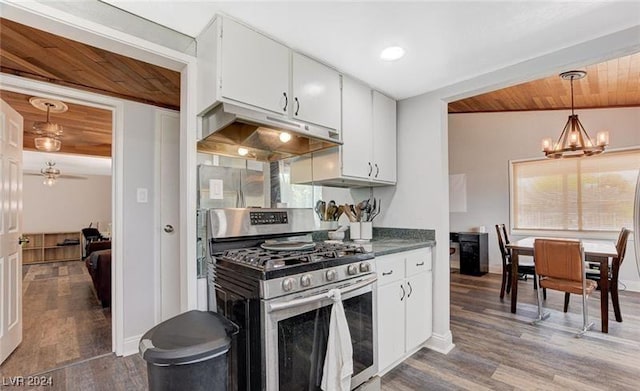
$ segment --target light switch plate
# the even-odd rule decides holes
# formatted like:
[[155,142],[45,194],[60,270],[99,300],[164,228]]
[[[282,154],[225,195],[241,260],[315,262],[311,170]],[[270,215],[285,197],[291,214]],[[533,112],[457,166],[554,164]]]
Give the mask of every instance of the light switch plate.
[[209,182],[209,199],[213,199],[222,200],[223,198],[223,180],[219,179],[210,179]]
[[140,203],[147,203],[148,201],[148,189],[146,188],[137,188],[137,202]]

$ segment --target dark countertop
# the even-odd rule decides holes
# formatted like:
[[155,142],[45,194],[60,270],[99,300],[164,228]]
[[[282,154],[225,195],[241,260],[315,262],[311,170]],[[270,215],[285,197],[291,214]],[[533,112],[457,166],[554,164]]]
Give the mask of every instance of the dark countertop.
[[435,240],[406,239],[390,238],[378,238],[380,239],[375,239],[368,243],[355,243],[363,246],[368,251],[373,251],[376,256],[380,256],[402,252],[408,251],[421,248],[432,247],[436,244]]
[[[358,243],[349,240],[348,235],[344,242],[346,243],[362,245],[367,251],[372,251],[376,256],[380,256],[402,252],[421,248],[432,247],[436,245],[435,230],[394,228],[377,227],[373,227],[373,238],[370,242]],[[327,240],[327,232],[316,232],[314,235],[314,240]]]

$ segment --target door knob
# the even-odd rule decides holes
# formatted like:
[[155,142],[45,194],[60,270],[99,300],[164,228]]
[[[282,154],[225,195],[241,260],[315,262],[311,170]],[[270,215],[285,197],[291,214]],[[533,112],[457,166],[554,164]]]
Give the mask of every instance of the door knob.
[[29,243],[30,241],[31,240],[27,237],[21,236],[18,241],[19,245],[21,245],[25,243]]
[[174,227],[171,225],[167,224],[166,226],[165,224],[164,230],[166,233],[170,233],[174,232]]

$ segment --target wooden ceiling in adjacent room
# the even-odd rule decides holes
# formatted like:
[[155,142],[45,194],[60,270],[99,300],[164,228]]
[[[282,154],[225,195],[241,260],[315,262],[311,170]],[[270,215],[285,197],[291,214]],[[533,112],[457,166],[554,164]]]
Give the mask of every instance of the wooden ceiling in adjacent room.
[[[98,156],[111,157],[112,131],[112,111],[65,102],[68,107],[68,111],[61,113],[52,113],[49,121],[63,126],[63,133],[61,137],[62,146],[60,152],[65,153]],[[24,117],[24,132],[23,149],[36,151],[34,143],[33,122],[46,121],[46,112],[33,107],[29,102],[31,96],[4,90],[0,90],[0,98],[6,102]]]
[[[5,19],[0,17],[0,72],[54,84],[180,111],[180,73],[71,40]],[[68,112],[51,115],[51,121],[64,127],[61,152],[99,156],[111,156],[112,124],[112,115],[111,111],[64,102],[69,106]],[[31,131],[34,121],[45,121],[46,113],[34,108],[28,103],[29,96],[0,90],[1,97],[17,110],[25,119],[24,149],[35,150]]]
[[[575,107],[583,109],[590,108],[632,107],[640,106],[640,52],[632,55],[577,69],[588,71],[586,78],[574,81]],[[548,77],[457,101],[448,104],[449,113],[492,112],[570,109],[571,102],[570,93],[570,82],[563,80],[556,74]]]
[[58,36],[2,18],[0,22],[0,71],[19,76],[139,102],[176,110],[180,108],[180,73]]

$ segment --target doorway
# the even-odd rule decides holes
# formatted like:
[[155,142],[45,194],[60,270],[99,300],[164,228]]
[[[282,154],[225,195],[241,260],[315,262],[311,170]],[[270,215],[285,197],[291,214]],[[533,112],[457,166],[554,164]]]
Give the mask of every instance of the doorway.
[[[111,303],[111,267],[110,240],[113,214],[113,181],[111,158],[30,151],[25,143],[22,150],[21,189],[21,223],[19,229],[23,238],[21,276],[22,330],[22,342],[2,364],[2,375],[33,375],[81,361],[111,353],[114,349]],[[28,88],[3,85],[0,97],[20,113],[26,130],[31,117],[25,111],[25,104],[31,96],[48,97],[51,92],[44,88]],[[101,229],[100,256],[96,261],[107,275],[108,293],[100,292],[99,284],[105,277],[95,276],[90,267],[91,263],[85,248],[86,241],[81,229],[92,225]],[[114,109],[99,109],[106,112],[110,140],[112,138]],[[61,139],[73,145],[73,130],[68,128],[68,138]],[[83,103],[69,97],[70,105],[78,106]],[[56,173],[45,178],[48,169]],[[91,140],[84,140],[83,144],[91,144]],[[68,115],[76,115],[71,110]]]

